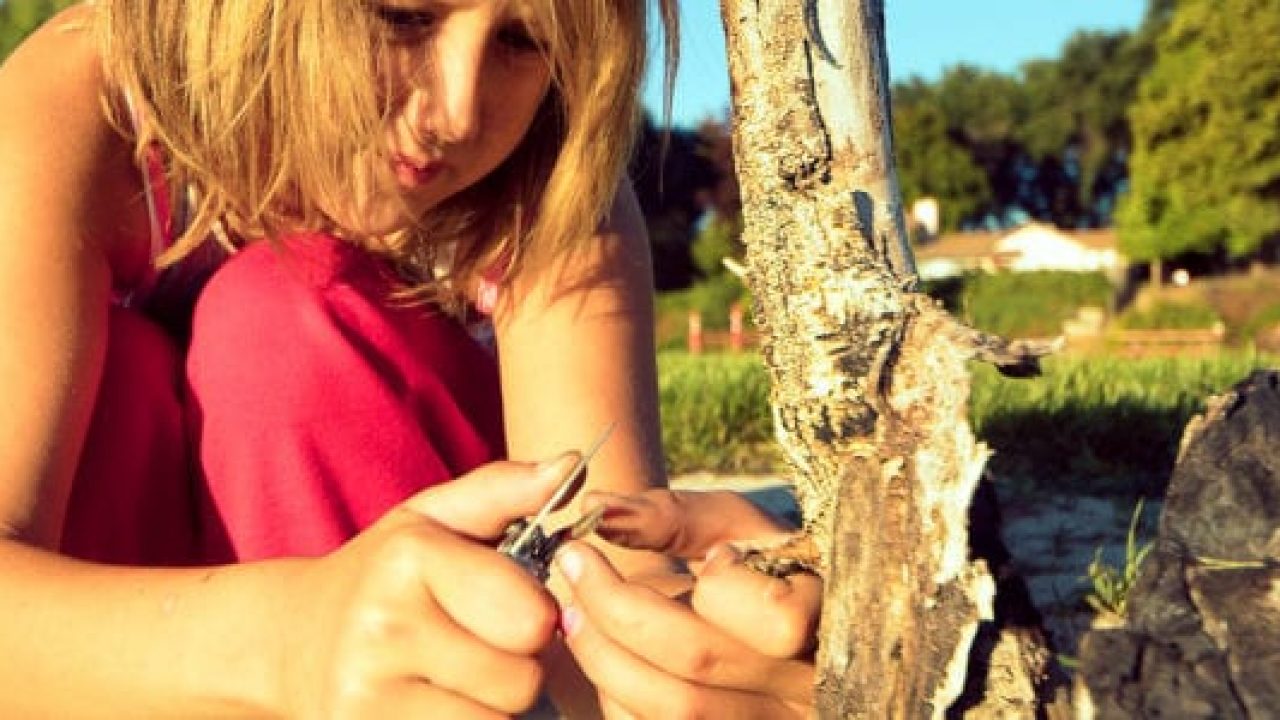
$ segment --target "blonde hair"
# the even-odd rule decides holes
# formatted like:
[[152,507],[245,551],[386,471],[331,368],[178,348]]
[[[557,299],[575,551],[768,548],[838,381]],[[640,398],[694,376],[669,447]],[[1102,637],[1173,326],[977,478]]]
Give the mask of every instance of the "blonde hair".
[[[196,187],[199,197],[189,227],[158,263],[171,265],[200,245],[219,224],[234,238],[251,239],[307,229],[358,235],[332,209],[347,206],[353,168],[372,151],[383,151],[384,113],[376,76],[378,45],[369,6],[359,0],[97,0],[97,27],[109,81],[147,112],[135,135],[138,157],[154,142],[165,150],[171,187]],[[458,289],[503,257],[507,276],[523,265],[545,263],[582,244],[600,222],[628,160],[638,119],[638,92],[646,56],[646,0],[541,0],[530,3],[547,43],[552,87],[522,143],[497,169],[471,187],[442,202],[386,251],[411,279],[411,290],[441,302],[456,301]],[[674,0],[659,0],[667,35],[667,86],[674,72],[677,39]],[[435,253],[448,246],[454,254],[447,283],[434,276]]]

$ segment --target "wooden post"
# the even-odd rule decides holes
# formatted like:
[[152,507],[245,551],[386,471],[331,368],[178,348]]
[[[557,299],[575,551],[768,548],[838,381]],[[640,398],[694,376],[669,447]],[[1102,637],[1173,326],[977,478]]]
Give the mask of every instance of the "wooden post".
[[744,347],[744,312],[741,302],[734,302],[729,309],[729,347],[731,351],[736,352],[742,351]]
[[687,346],[688,351],[692,354],[700,354],[704,348],[702,321],[701,312],[697,310],[690,310],[688,314],[688,323]]

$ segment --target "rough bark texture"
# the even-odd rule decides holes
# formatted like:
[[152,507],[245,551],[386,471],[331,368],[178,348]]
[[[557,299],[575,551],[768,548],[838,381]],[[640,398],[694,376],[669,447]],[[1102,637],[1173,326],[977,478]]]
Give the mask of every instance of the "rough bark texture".
[[1081,717],[1116,718],[1272,718],[1280,716],[1280,372],[1258,372],[1234,390],[1211,400],[1205,415],[1189,423],[1166,498],[1154,546],[1129,597],[1124,627],[1092,629],[1082,640],[1077,707]]
[[[988,351],[985,339],[958,325],[925,297],[908,292],[913,279],[892,158],[881,0],[722,0],[734,97],[734,148],[743,199],[748,275],[764,332],[763,353],[771,375],[777,436],[795,471],[795,489],[819,568],[827,580],[819,649],[818,711],[823,718],[942,718],[965,688],[971,647],[981,622],[992,620],[995,585],[984,563],[972,560],[965,518],[988,452],[973,438],[965,416],[970,384],[965,361]],[[985,691],[965,706],[981,717],[1033,717],[1047,667],[1042,645],[999,632],[982,645]]]

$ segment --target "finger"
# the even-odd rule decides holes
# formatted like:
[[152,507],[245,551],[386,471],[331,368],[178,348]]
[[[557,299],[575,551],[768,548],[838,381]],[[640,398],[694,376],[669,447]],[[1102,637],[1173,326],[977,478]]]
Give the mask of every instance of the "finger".
[[713,551],[698,577],[691,598],[691,605],[699,615],[760,653],[777,658],[788,658],[806,654],[812,650],[820,617],[823,587],[822,580],[818,576],[801,573],[782,578],[772,577],[745,567],[730,546],[720,546]]
[[676,536],[686,524],[684,517],[684,509],[673,492],[666,489],[652,489],[635,494],[623,494],[594,491],[584,496],[583,507],[584,514],[598,507],[602,508],[602,519],[595,532],[612,543],[632,549],[657,551],[666,554],[671,554],[670,549],[678,545]]
[[502,651],[482,641],[456,624],[438,608],[430,609],[439,616],[429,629],[407,635],[393,652],[411,652],[424,677],[436,686],[505,714],[516,714],[530,708],[537,698],[542,680],[542,670],[537,658]]
[[468,720],[500,720],[511,715],[493,709],[475,701],[425,681],[406,680],[391,688],[386,689],[359,710],[348,714],[355,717],[436,718],[456,718]]
[[701,559],[715,544],[778,534],[784,531],[752,503],[736,493],[724,491],[690,492],[658,488],[631,495],[625,495],[597,492],[589,493],[584,500],[584,508],[604,507],[604,517],[596,532],[611,542],[630,548],[651,550],[686,559]]
[[557,556],[556,565],[569,584],[572,600],[579,614],[590,619],[590,625],[618,646],[665,673],[702,684],[743,689],[753,689],[768,686],[777,661],[760,655],[735,638],[699,617],[687,607],[647,588],[623,581],[597,551],[583,542],[567,544]]
[[639,720],[637,716],[629,711],[611,698],[603,695],[600,699],[600,706],[603,716],[608,720]]
[[548,501],[577,462],[580,456],[577,452],[567,452],[551,460],[539,464],[505,461],[487,464],[455,480],[426,490],[403,502],[399,507],[426,516],[456,532],[475,538],[492,538],[498,536],[512,520],[534,514]]
[[518,565],[490,548],[469,541],[440,528],[434,528],[429,543],[424,544],[430,557],[417,556],[405,562],[413,562],[425,587],[439,607],[462,628],[493,647],[511,653],[531,655],[545,647],[553,635],[557,614],[556,604],[544,587]]
[[662,671],[615,642],[603,632],[577,607],[565,609],[562,626],[567,644],[602,697],[602,709],[613,709],[606,716],[654,718],[693,717],[778,718],[788,709],[779,701],[754,693],[707,686],[681,679]]

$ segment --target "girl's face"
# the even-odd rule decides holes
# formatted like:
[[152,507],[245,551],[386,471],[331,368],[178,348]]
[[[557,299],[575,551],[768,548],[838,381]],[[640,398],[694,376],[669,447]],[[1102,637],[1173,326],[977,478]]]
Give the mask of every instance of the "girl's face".
[[531,9],[522,0],[373,0],[370,11],[384,43],[379,76],[389,107],[385,139],[390,171],[374,175],[392,180],[376,182],[370,205],[363,209],[365,223],[384,231],[399,229],[450,196],[474,184],[496,168],[520,144],[548,90],[550,73],[542,40],[535,26]]

